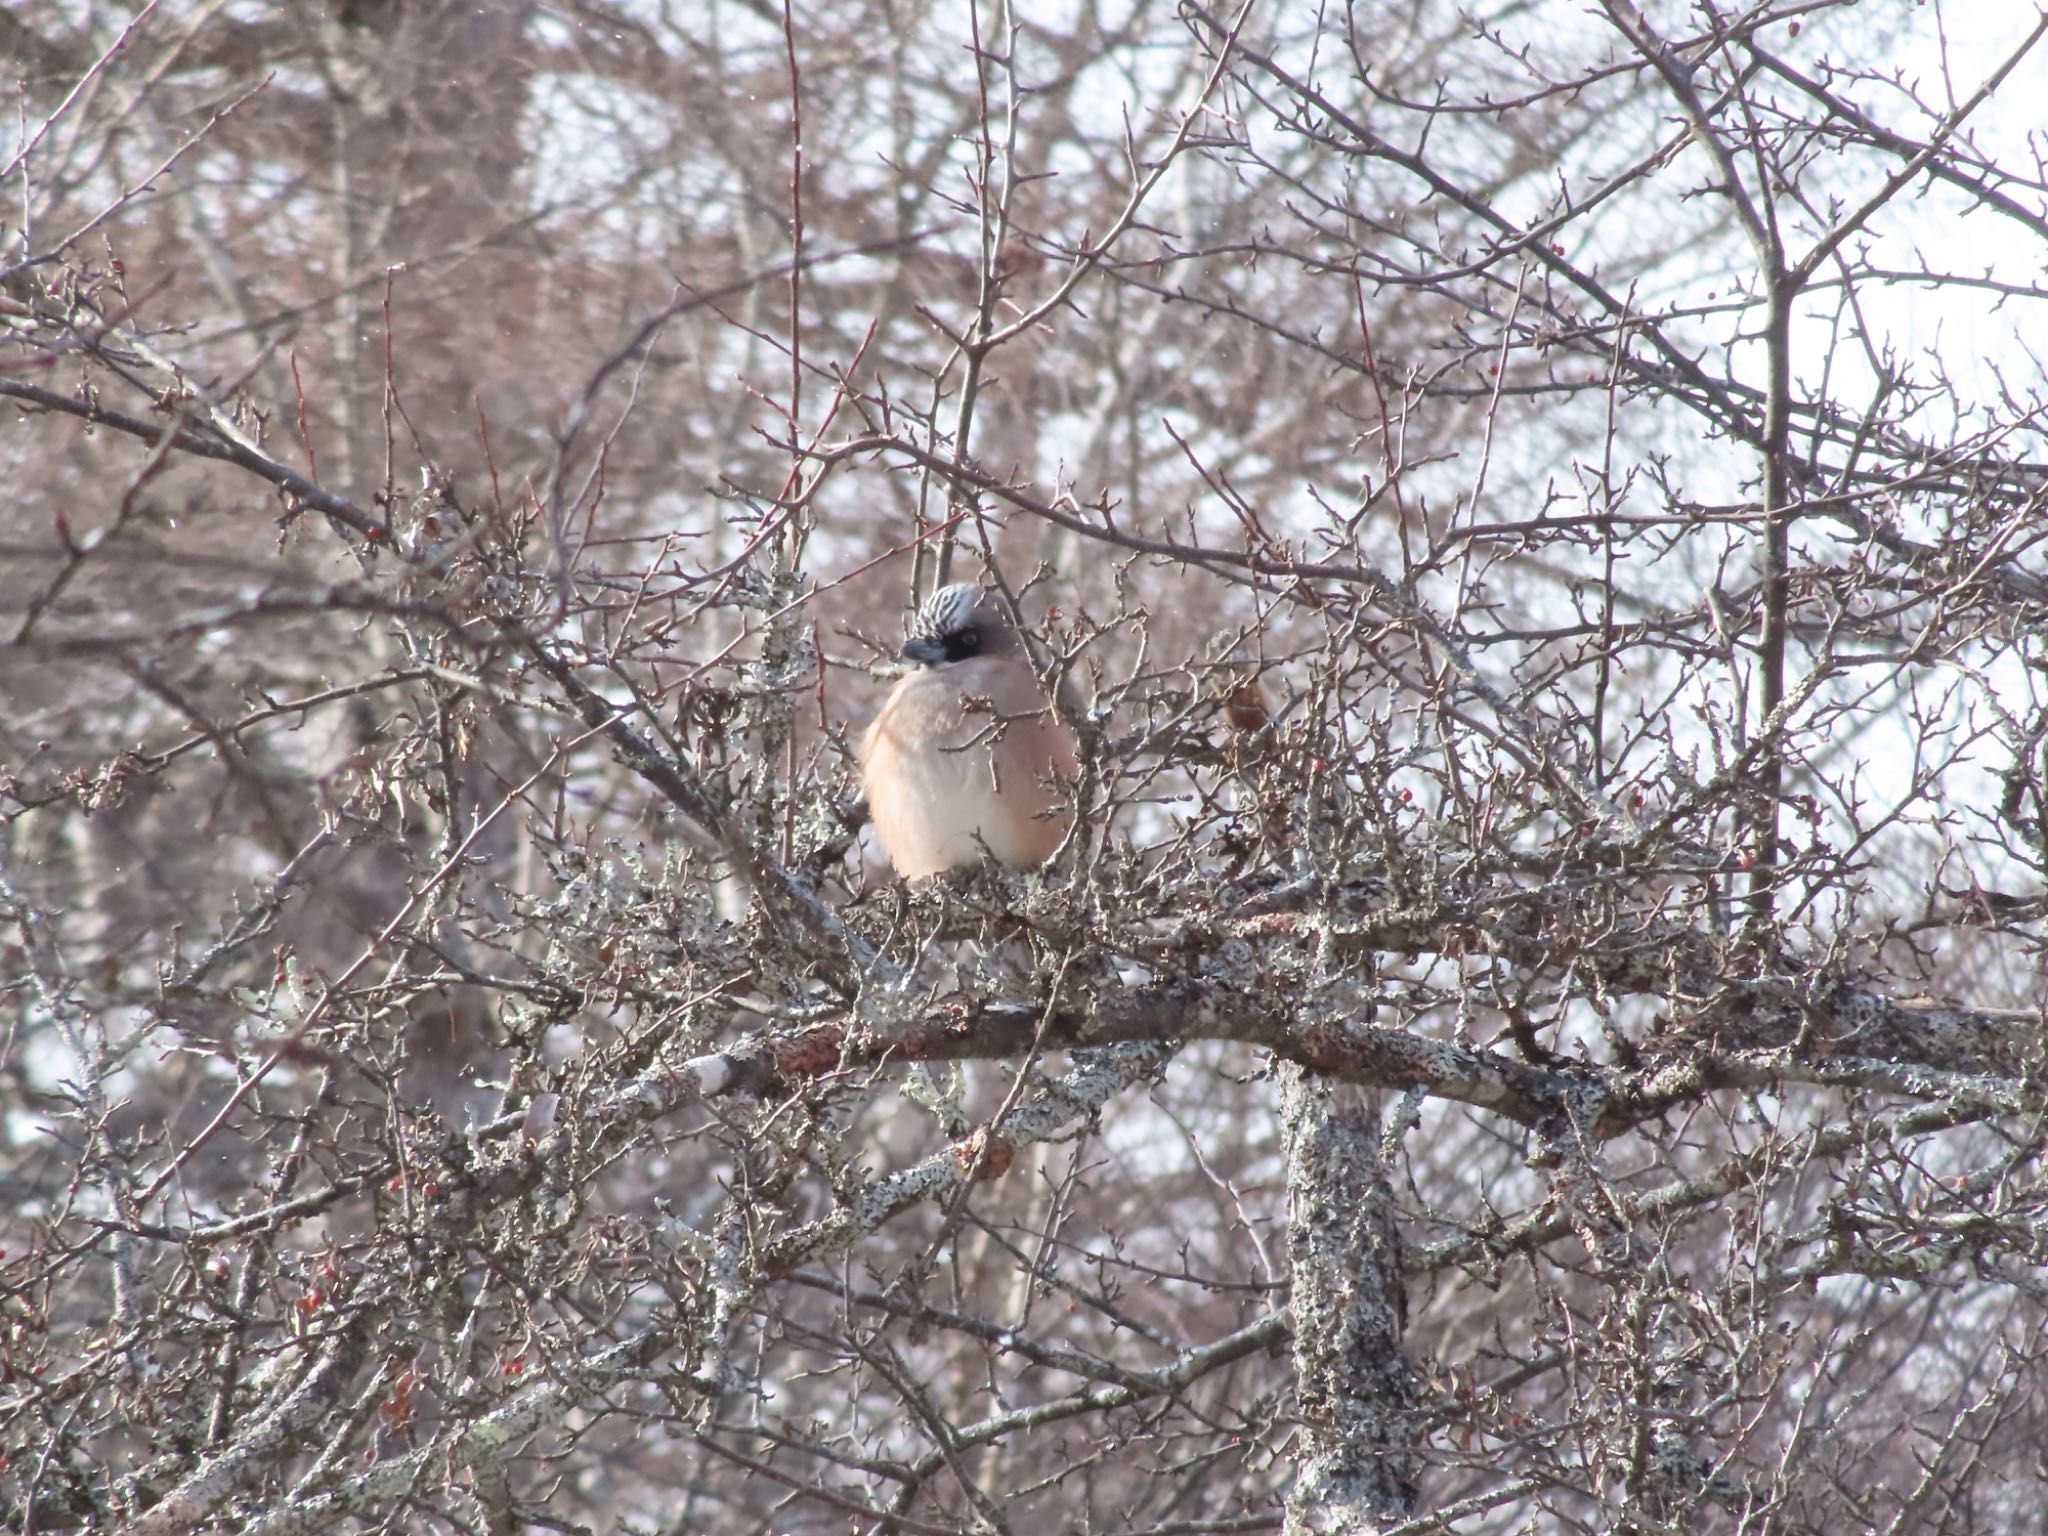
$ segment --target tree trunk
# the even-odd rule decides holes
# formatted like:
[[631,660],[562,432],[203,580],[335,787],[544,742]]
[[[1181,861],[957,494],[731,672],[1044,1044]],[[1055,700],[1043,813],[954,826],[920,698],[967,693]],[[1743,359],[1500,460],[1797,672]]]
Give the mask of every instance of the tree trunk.
[[1290,1201],[1289,1244],[1300,1435],[1299,1475],[1287,1501],[1285,1536],[1342,1536],[1379,1532],[1413,1514],[1416,1503],[1417,1394],[1413,1369],[1399,1347],[1407,1309],[1391,1189],[1386,1177],[1375,1104],[1365,1096],[1289,1066],[1282,1068],[1282,1120]]

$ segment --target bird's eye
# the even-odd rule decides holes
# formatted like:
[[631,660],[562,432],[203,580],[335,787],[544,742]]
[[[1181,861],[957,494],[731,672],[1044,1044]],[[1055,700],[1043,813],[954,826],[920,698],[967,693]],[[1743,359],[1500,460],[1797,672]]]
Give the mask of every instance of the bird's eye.
[[951,648],[957,655],[972,655],[979,651],[981,644],[981,636],[978,628],[968,627],[955,632],[951,639]]

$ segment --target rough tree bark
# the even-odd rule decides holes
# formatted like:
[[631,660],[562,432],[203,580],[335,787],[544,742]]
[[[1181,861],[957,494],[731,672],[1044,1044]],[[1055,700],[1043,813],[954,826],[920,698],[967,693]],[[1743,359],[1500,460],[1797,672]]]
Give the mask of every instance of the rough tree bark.
[[[1361,1090],[1342,1088],[1292,1065],[1281,1068],[1280,1108],[1288,1195],[1289,1308],[1293,1324],[1295,1379],[1301,1417],[1296,1478],[1287,1500],[1286,1536],[1375,1536],[1415,1513],[1421,1460],[1421,1419],[1415,1369],[1400,1348],[1408,1313],[1402,1249],[1382,1142],[1382,1117]],[[1384,1117],[1390,1129],[1399,1124],[1398,1113]]]

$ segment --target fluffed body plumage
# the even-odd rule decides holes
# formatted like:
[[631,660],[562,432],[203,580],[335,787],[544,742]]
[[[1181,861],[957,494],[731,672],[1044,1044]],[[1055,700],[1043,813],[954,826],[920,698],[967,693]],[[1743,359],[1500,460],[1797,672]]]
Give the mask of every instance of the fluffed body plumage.
[[920,608],[903,653],[920,666],[898,682],[862,740],[861,763],[871,819],[882,847],[899,876],[914,879],[973,864],[988,852],[1013,869],[1039,865],[1058,847],[1072,821],[1060,780],[1072,780],[1078,766],[1074,738],[1055,710],[1002,612],[973,586],[959,585],[940,590]]

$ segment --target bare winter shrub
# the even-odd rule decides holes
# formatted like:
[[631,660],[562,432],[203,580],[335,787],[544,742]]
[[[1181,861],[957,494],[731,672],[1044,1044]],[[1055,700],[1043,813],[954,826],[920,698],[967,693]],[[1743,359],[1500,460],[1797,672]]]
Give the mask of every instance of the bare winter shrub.
[[[0,14],[17,106],[0,191],[0,1503],[9,1530],[1009,1532],[2034,1531],[2044,1487],[2043,917],[2048,915],[2048,485],[2039,366],[2048,190],[2033,126],[2048,20],[1893,3],[1071,7],[590,3],[38,4]],[[1072,837],[1044,870],[895,882],[872,849],[853,759],[915,596],[962,577],[999,586],[1083,743]]]

